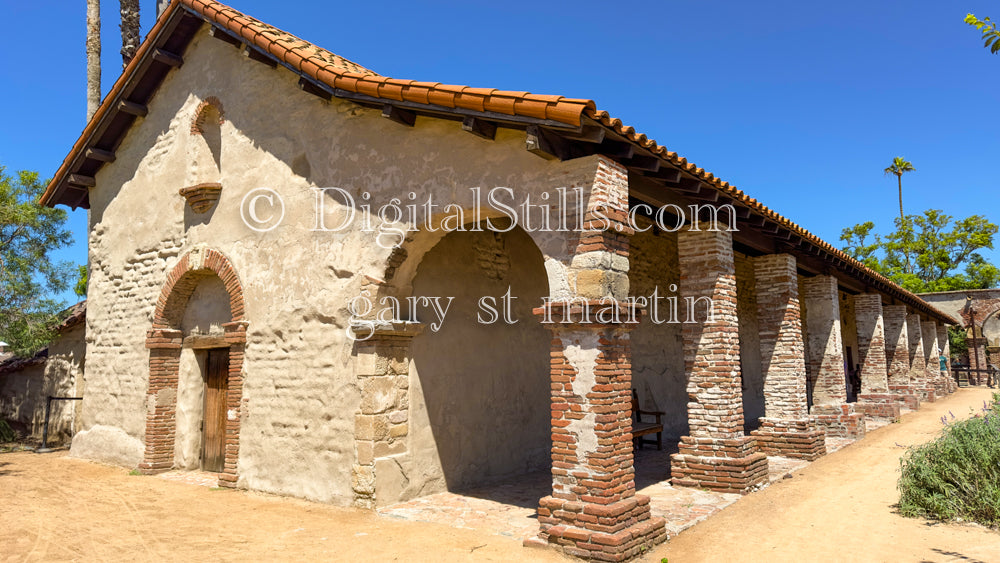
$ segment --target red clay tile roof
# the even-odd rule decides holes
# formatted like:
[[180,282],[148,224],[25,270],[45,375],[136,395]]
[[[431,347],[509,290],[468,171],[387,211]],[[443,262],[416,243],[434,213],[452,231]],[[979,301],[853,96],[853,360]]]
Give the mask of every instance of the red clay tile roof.
[[595,105],[592,100],[566,98],[562,96],[540,95],[522,92],[396,79],[385,77],[292,35],[272,27],[213,0],[179,0],[180,4],[198,12],[207,19],[227,29],[248,43],[256,46],[298,71],[331,87],[386,100],[405,101],[444,107],[545,119],[576,126],[581,125],[581,113],[586,109],[595,110]]
[[789,230],[828,254],[849,265],[877,284],[889,286],[901,298],[938,317],[957,324],[957,320],[936,309],[888,279],[732,186],[641,134],[604,111],[597,111],[595,101],[552,95],[540,95],[522,92],[396,79],[382,76],[349,60],[255,19],[215,0],[172,0],[102,104],[51,181],[39,203],[55,205],[51,200],[56,189],[66,179],[73,163],[84,150],[101,120],[114,111],[112,106],[137,70],[139,63],[153,46],[164,26],[178,10],[185,8],[226,30],[248,44],[253,45],[302,74],[329,87],[388,101],[402,101],[437,106],[447,109],[460,109],[545,120],[581,128],[585,118],[589,118],[718,190],[723,194],[750,208],[755,213]]

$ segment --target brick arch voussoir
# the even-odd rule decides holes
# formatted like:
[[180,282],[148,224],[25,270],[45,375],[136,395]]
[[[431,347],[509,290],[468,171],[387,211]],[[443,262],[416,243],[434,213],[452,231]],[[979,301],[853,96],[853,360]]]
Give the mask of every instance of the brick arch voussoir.
[[187,303],[198,284],[206,275],[216,275],[223,283],[230,298],[231,322],[245,321],[245,315],[243,289],[238,276],[227,257],[220,252],[213,249],[208,249],[203,252],[202,265],[197,268],[192,264],[191,253],[184,255],[169,274],[163,287],[155,309],[153,324],[153,329],[178,329]]
[[216,96],[209,96],[202,101],[197,107],[191,122],[190,131],[192,135],[198,135],[203,134],[207,116],[209,109],[214,108],[219,114],[218,124],[221,125],[225,122],[225,114],[222,103]]

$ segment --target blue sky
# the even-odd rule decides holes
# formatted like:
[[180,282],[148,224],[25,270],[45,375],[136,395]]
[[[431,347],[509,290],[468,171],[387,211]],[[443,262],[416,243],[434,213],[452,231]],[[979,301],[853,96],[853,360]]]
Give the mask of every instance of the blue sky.
[[[589,98],[605,110],[836,245],[841,229],[871,219],[885,232],[898,212],[896,180],[881,173],[895,155],[912,161],[917,171],[904,176],[904,204],[909,214],[936,207],[958,217],[979,213],[1000,223],[1000,209],[996,165],[1000,160],[1000,129],[995,118],[1000,94],[1000,57],[983,48],[976,31],[961,21],[967,12],[1000,18],[1000,1],[841,1],[837,2],[694,0],[615,4],[535,2],[318,2],[231,0],[234,8],[320,45],[387,76]],[[46,178],[53,174],[85,126],[85,0],[0,1],[0,16],[6,28],[0,39],[0,105],[3,109],[0,161],[9,170],[36,169]],[[107,93],[121,70],[118,2],[103,0],[103,93]],[[77,244],[57,256],[80,264],[86,261],[86,210],[70,213]],[[153,24],[155,0],[142,0],[143,35]],[[991,251],[986,257],[1000,264],[1000,251]]]

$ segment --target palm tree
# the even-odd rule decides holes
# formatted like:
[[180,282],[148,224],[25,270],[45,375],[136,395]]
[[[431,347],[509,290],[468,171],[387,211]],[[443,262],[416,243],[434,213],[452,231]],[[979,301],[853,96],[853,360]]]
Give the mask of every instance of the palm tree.
[[86,22],[87,26],[86,43],[87,65],[87,121],[91,119],[99,107],[101,99],[101,74],[100,55],[101,51],[100,30],[101,25],[100,14],[100,0],[87,0],[87,9]]
[[121,54],[123,58],[123,68],[127,66],[137,51],[140,41],[140,23],[139,0],[120,0],[120,7],[121,21],[120,26],[122,38],[122,45]]
[[883,170],[886,175],[891,174],[897,175],[900,213],[901,222],[905,222],[905,218],[903,208],[901,177],[905,172],[916,171],[912,164],[901,157],[895,157],[890,166]]
[[[897,175],[900,213],[900,227],[905,233],[906,221],[903,206],[901,178],[904,173],[916,170],[914,166],[908,161],[901,157],[895,157],[890,166],[884,169],[885,175],[892,174]],[[905,260],[905,271],[908,273],[912,272],[909,251],[908,247],[904,250]],[[909,243],[908,239],[903,243]]]

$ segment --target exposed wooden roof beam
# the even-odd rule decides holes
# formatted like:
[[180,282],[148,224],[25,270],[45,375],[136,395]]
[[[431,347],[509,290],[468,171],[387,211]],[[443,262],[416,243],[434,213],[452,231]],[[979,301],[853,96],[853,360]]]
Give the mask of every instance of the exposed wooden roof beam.
[[85,158],[91,159],[107,163],[115,161],[116,157],[115,152],[99,149],[94,147],[90,147],[85,150]]
[[467,132],[488,140],[494,140],[497,128],[497,124],[492,122],[472,116],[466,116],[463,120],[462,129]]
[[67,183],[72,186],[80,186],[88,188],[96,186],[96,181],[94,177],[80,174],[70,174],[67,179]]
[[661,165],[661,160],[657,157],[642,155],[634,155],[632,158],[623,160],[622,164],[627,167],[635,169],[639,171],[652,172],[657,172]]
[[298,87],[305,92],[317,96],[324,100],[328,101],[332,99],[332,94],[320,87],[315,83],[303,77],[298,80]]
[[163,49],[158,48],[153,50],[153,60],[172,67],[177,68],[183,65],[183,58],[176,54],[167,51]]
[[257,48],[246,43],[243,43],[241,47],[241,53],[250,59],[267,65],[273,68],[277,67],[277,61],[268,55],[262,52]]
[[126,100],[121,100],[118,104],[117,109],[125,113],[140,117],[146,116],[148,112],[148,109],[146,105],[133,102]]
[[551,160],[555,159],[562,160],[566,160],[569,153],[566,141],[538,126],[534,125],[529,125],[526,129],[526,150],[543,158]]
[[391,104],[384,104],[382,107],[382,117],[405,126],[414,127],[416,114],[410,111],[401,109]]
[[212,25],[209,31],[210,35],[215,38],[234,46],[239,47],[242,45],[242,41],[238,38],[214,25]]
[[580,132],[572,132],[562,133],[563,137],[570,140],[591,143],[600,144],[604,142],[606,133],[606,128],[599,125],[584,125]]
[[628,143],[612,141],[605,141],[598,147],[597,152],[614,159],[627,159],[632,157],[635,152],[635,148],[632,144]]

